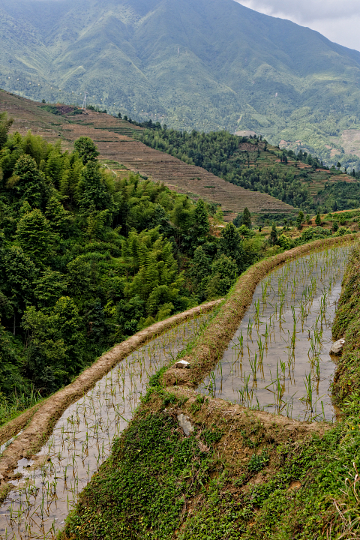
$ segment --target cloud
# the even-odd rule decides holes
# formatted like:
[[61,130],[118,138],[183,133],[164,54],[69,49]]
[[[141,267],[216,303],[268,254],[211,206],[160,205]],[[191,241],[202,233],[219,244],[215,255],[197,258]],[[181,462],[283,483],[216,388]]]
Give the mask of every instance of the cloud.
[[360,50],[360,37],[359,33],[360,21],[360,7],[359,0],[246,0],[235,0],[245,6],[265,14],[290,20],[298,24],[309,27],[314,30],[318,31],[332,41],[353,49]]
[[240,0],[240,3],[255,10],[274,16],[282,16],[297,20],[302,23],[318,20],[331,19],[349,19],[353,16],[360,16],[359,0],[300,0],[264,0]]

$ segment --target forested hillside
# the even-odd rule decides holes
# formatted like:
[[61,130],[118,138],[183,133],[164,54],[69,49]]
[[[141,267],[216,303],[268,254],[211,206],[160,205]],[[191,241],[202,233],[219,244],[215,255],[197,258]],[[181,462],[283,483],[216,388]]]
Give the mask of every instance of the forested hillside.
[[292,150],[287,151],[270,145],[260,137],[241,137],[222,131],[208,133],[193,131],[189,133],[163,128],[159,125],[150,123],[149,128],[138,133],[137,138],[151,147],[168,153],[188,163],[202,167],[232,183],[247,189],[268,194],[288,204],[306,211],[323,213],[335,210],[343,210],[360,207],[360,175],[353,171],[350,175],[341,173],[340,167],[327,168],[318,158],[301,151],[295,154]]
[[332,43],[318,33],[290,22],[258,13],[232,0],[133,0],[121,1],[105,0],[100,3],[96,0],[2,0],[0,8],[0,33],[2,46],[0,53],[0,87],[37,100],[81,104],[86,90],[89,103],[113,114],[120,112],[136,119],[157,119],[176,129],[227,130],[233,133],[237,130],[253,130],[277,145],[282,141],[286,148],[302,148],[318,155],[330,164],[339,161],[354,166],[359,160],[360,101],[359,97],[360,53]]
[[19,131],[22,135],[26,135],[29,129],[35,134],[43,136],[49,143],[56,144],[59,140],[65,149],[71,150],[76,139],[82,136],[90,137],[98,147],[100,161],[118,174],[127,177],[130,171],[153,180],[163,183],[171,189],[187,195],[195,200],[202,199],[213,205],[221,205],[226,221],[231,221],[247,207],[252,213],[259,214],[284,214],[288,216],[294,216],[296,212],[294,208],[268,195],[235,186],[201,168],[190,165],[164,152],[155,150],[135,139],[137,134],[145,129],[132,120],[127,120],[90,109],[84,110],[62,104],[44,104],[19,97],[0,90],[0,112],[9,112],[14,119],[11,132]]
[[209,215],[217,210],[200,200],[196,205],[186,196],[171,192],[163,185],[132,175],[121,180],[97,161],[97,151],[93,142],[85,136],[75,141],[75,152],[62,152],[60,144],[53,145],[30,133],[24,137],[16,133],[6,136],[11,123],[3,113],[0,119],[0,365],[1,416],[8,415],[8,409],[25,407],[37,392],[45,396],[67,383],[106,349],[154,322],[210,299],[225,295],[238,275],[271,246],[263,239],[247,238],[229,223],[220,237],[210,234]]

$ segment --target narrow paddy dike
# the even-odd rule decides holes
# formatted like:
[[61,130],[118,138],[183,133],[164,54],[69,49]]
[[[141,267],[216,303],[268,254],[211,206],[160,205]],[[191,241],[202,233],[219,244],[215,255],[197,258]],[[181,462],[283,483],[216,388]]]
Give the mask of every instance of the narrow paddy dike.
[[82,397],[117,364],[140,346],[171,328],[212,310],[223,301],[217,300],[202,305],[155,324],[139,332],[130,338],[113,348],[98,359],[92,366],[87,369],[72,383],[49,398],[42,404],[26,412],[0,429],[0,440],[2,444],[16,435],[21,429],[25,428],[23,432],[7,447],[0,457],[0,473],[2,477],[2,484],[8,478],[10,473],[16,468],[19,460],[25,457],[30,457],[39,451],[51,433],[56,422],[67,408]]

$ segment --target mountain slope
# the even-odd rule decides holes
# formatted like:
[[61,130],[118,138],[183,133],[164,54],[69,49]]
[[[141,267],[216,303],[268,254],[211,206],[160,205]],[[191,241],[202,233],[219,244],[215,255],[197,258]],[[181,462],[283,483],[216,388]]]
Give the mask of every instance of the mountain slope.
[[272,196],[231,184],[200,167],[190,165],[166,153],[152,149],[134,138],[141,129],[123,120],[89,110],[84,114],[73,116],[71,107],[58,106],[60,114],[50,114],[44,105],[0,91],[0,113],[6,111],[15,120],[11,130],[25,135],[30,128],[34,134],[40,135],[53,144],[60,140],[64,149],[72,151],[74,141],[82,136],[92,137],[100,153],[100,159],[123,176],[129,176],[129,170],[163,183],[176,192],[184,193],[195,199],[202,198],[210,203],[219,204],[224,212],[226,221],[230,221],[247,206],[253,214],[285,215],[293,217],[295,213],[294,207]]
[[[89,100],[94,104],[104,106],[112,112],[122,112],[138,118],[157,118],[178,129],[252,129],[263,134],[274,143],[294,148],[300,145],[318,153],[324,159],[356,163],[357,157],[344,157],[342,134],[345,130],[360,130],[360,53],[332,43],[318,33],[290,22],[257,13],[231,0],[113,0],[76,0],[3,0],[0,10],[0,32],[2,43],[0,54],[0,86],[32,98],[66,102],[82,101],[85,90],[89,92]],[[350,152],[360,152],[352,147]]]

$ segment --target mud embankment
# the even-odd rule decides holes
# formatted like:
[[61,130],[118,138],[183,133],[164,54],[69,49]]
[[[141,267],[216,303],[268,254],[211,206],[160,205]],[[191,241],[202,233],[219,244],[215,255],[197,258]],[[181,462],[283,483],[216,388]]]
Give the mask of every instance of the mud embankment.
[[24,431],[6,448],[0,459],[0,472],[3,482],[11,470],[16,468],[18,462],[21,458],[31,456],[38,452],[46,441],[57,421],[67,407],[85,394],[118,363],[141,345],[182,322],[195,317],[199,314],[209,312],[223,301],[217,300],[192,309],[155,324],[139,332],[122,343],[117,345],[98,359],[92,366],[87,369],[72,383],[52,396],[42,404],[36,406],[3,427],[0,431],[0,438],[4,443],[25,427]]

